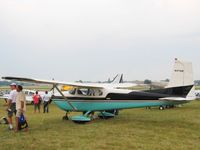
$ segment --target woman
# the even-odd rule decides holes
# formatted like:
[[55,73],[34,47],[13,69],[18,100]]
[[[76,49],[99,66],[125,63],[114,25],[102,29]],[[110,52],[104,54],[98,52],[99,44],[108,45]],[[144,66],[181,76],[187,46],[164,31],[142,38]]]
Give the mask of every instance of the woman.
[[33,95],[34,107],[34,113],[36,113],[36,109],[38,109],[39,114],[40,113],[40,109],[41,97],[38,93],[38,91],[35,91],[37,92]]

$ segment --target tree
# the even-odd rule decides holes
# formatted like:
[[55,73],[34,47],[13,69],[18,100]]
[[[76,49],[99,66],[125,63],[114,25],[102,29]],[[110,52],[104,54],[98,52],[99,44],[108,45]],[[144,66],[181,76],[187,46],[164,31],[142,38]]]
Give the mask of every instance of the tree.
[[168,79],[163,80],[166,82],[167,82],[171,81]]
[[144,79],[144,84],[151,84],[153,82],[151,80],[147,79],[145,81]]

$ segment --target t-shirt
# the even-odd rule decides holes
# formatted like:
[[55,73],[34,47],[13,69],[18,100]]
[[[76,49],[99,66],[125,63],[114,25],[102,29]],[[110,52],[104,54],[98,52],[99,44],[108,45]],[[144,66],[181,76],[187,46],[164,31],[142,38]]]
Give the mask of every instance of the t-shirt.
[[23,111],[26,111],[26,97],[24,93],[23,92],[19,92],[17,93],[16,102],[16,110],[21,109],[21,102],[25,102],[24,103]]
[[35,94],[33,97],[34,104],[38,104],[41,97],[39,96],[41,95]]
[[43,97],[43,101],[46,102],[48,102],[50,100],[50,96],[47,94],[46,93]]
[[8,100],[11,100],[11,103],[16,103],[16,99],[18,92],[16,90],[12,90],[9,95]]

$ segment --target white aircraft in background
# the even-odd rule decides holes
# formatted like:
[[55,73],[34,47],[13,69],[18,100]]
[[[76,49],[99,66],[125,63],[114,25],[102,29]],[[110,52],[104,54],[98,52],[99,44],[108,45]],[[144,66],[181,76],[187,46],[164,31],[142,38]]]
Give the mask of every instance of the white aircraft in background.
[[200,90],[195,90],[196,99],[200,99]]
[[[32,104],[33,102],[33,97],[32,99],[33,94],[37,91],[25,89],[23,90],[26,96],[26,101],[28,104]],[[5,101],[6,102],[7,102],[10,92],[11,91],[6,91],[1,97],[0,95],[0,99],[4,99]]]

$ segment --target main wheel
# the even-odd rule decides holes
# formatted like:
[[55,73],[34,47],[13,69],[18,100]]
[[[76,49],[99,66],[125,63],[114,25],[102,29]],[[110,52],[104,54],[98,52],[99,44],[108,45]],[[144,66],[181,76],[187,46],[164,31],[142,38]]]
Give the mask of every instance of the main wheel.
[[69,120],[69,117],[66,115],[62,117],[62,120]]

